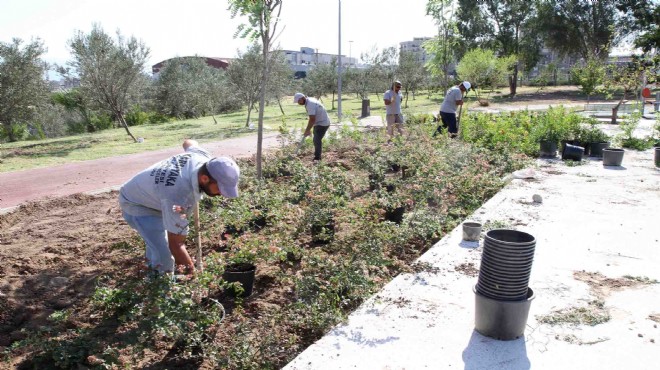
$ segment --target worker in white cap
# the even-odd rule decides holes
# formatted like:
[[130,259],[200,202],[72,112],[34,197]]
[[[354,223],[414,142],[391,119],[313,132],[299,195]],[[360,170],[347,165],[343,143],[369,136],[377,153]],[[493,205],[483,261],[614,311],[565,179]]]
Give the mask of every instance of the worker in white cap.
[[440,109],[440,117],[442,124],[438,126],[433,135],[435,137],[437,134],[442,133],[443,128],[447,128],[451,137],[455,137],[458,132],[458,126],[456,112],[457,108],[463,105],[463,95],[471,88],[471,84],[467,81],[463,81],[463,82],[450,88],[447,92]]
[[211,197],[220,196],[235,199],[238,195],[238,184],[241,170],[233,159],[226,157],[212,157],[207,151],[201,148],[195,140],[186,139],[183,144],[185,153],[176,155],[155,164],[139,173],[122,185],[119,194],[119,201],[123,216],[127,223],[141,235],[146,245],[146,258],[148,267],[160,273],[173,273],[179,266],[186,273],[191,274],[195,272],[195,266],[186,248],[185,243],[189,223],[188,216],[193,214],[194,208],[204,194]]

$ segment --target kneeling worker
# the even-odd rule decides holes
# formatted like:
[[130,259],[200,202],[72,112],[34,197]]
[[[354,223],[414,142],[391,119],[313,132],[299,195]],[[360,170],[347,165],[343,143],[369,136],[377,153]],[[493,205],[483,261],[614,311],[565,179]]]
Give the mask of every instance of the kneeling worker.
[[146,257],[148,266],[162,273],[174,272],[176,266],[183,266],[186,273],[193,273],[195,269],[194,264],[186,248],[185,243],[189,222],[186,216],[191,214],[204,193],[209,196],[223,196],[229,198],[238,197],[238,186],[240,170],[235,161],[227,157],[212,157],[209,152],[201,148],[195,140],[184,140],[183,147],[185,152],[155,164],[139,173],[121,186],[119,200],[124,218],[129,225],[139,233],[146,243]]

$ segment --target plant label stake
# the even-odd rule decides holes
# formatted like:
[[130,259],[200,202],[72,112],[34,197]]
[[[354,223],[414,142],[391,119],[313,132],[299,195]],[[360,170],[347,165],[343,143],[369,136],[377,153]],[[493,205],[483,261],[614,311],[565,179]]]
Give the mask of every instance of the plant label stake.
[[197,248],[197,252],[196,267],[199,272],[202,272],[202,257],[201,234],[200,226],[199,211],[199,205],[198,201],[195,205],[194,214],[195,227],[197,232],[196,241]]

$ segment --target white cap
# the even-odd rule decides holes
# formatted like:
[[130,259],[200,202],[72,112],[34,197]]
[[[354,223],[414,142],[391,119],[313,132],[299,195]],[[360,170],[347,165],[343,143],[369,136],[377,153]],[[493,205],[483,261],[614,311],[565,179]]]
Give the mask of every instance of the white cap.
[[207,168],[211,176],[218,184],[218,186],[222,195],[228,198],[234,198],[238,197],[238,185],[240,174],[240,169],[233,159],[226,157],[216,157],[207,162]]
[[294,98],[294,103],[298,103],[298,102],[301,98],[305,98],[305,95],[301,93],[297,92],[299,93],[295,93]]
[[470,89],[471,88],[471,84],[467,81],[463,81],[462,84],[465,87],[466,91]]

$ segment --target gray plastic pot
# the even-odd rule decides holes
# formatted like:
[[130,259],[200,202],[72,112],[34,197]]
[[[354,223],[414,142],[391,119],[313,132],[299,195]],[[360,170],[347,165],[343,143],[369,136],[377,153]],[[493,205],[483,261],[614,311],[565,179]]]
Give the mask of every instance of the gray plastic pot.
[[533,290],[528,288],[526,299],[515,301],[505,301],[488,298],[480,294],[476,291],[476,287],[472,287],[475,295],[475,330],[481,334],[499,340],[513,340],[523,336],[527,321],[532,301],[535,297]]
[[468,241],[479,241],[480,236],[482,227],[482,223],[469,221],[463,223],[463,240]]
[[621,166],[624,155],[624,150],[617,148],[603,148],[603,166]]

